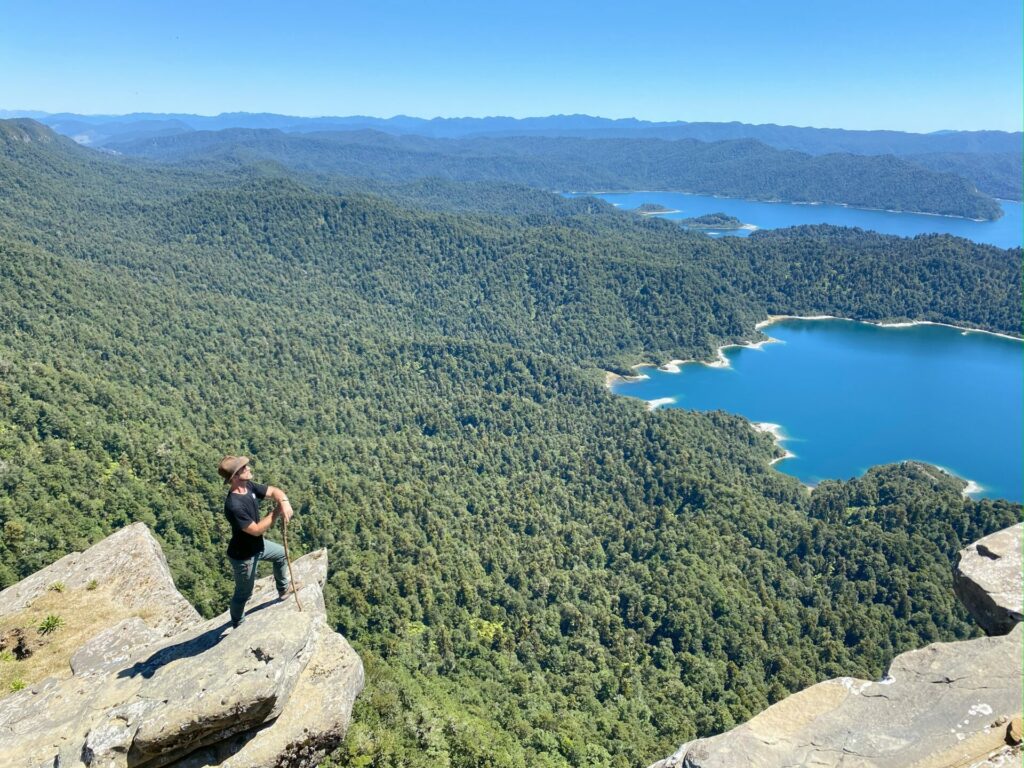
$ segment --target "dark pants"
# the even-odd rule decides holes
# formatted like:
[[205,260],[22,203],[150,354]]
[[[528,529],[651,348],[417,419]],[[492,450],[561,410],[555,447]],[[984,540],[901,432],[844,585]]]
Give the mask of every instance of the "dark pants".
[[272,562],[276,587],[280,594],[288,590],[287,563],[284,548],[275,542],[265,539],[263,552],[257,554],[250,558],[242,560],[228,558],[231,564],[235,581],[235,590],[230,603],[230,614],[233,626],[238,626],[244,619],[244,611],[245,605],[252,593],[257,571],[257,564],[261,559]]

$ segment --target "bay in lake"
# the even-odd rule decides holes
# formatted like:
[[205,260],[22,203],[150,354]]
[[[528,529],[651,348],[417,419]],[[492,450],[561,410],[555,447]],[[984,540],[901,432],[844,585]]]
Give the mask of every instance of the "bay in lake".
[[723,351],[730,367],[712,367],[697,363],[681,365],[677,374],[649,367],[637,369],[649,379],[614,383],[613,392],[652,401],[674,400],[664,406],[704,411],[721,410],[739,414],[753,421],[780,425],[784,447],[796,455],[774,465],[811,486],[825,479],[843,479],[860,475],[871,466],[911,459],[932,463],[981,486],[980,495],[1022,501],[1024,367],[1024,344],[1017,340],[940,326],[883,327],[845,320],[783,320],[762,329],[778,342],[757,348],[731,347]]
[[[1024,218],[1021,202],[999,201],[1005,214],[997,221],[976,221],[955,217],[854,208],[836,205],[776,203],[669,192],[630,192],[626,193],[605,193],[593,195],[625,209],[634,209],[645,203],[656,203],[679,213],[659,214],[659,218],[676,219],[689,218],[709,213],[723,212],[762,229],[773,229],[808,224],[829,224],[866,229],[882,233],[908,237],[930,233],[945,233],[1004,248],[1021,247]],[[749,236],[750,230],[719,232],[711,231],[712,236],[732,235]]]

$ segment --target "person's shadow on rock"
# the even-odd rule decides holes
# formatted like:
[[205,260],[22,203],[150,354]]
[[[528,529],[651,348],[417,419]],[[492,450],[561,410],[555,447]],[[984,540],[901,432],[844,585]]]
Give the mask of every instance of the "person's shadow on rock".
[[225,629],[230,626],[230,621],[206,632],[173,645],[167,646],[158,650],[146,659],[141,660],[119,672],[117,676],[121,678],[134,677],[140,675],[145,678],[150,678],[162,667],[171,662],[184,658],[198,656],[205,652],[217,644],[222,637]]

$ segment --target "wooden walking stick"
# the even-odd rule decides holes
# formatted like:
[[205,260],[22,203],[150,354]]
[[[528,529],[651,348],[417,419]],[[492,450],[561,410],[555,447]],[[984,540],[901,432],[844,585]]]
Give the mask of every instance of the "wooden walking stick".
[[286,516],[283,516],[283,527],[284,533],[283,537],[285,554],[288,566],[290,585],[293,594],[299,611],[302,612],[302,607],[297,592],[296,583],[294,578],[288,546],[288,539],[287,535],[288,527],[288,520]]

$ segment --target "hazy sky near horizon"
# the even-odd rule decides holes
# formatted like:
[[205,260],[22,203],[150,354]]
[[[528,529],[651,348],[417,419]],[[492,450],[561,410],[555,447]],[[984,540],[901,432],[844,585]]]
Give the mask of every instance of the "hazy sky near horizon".
[[745,1],[650,3],[536,1],[475,3],[452,0],[352,2],[348,0],[170,2],[40,1],[6,4],[0,35],[0,109],[109,114],[136,112],[271,112],[301,116],[348,115],[442,117],[504,115],[518,117],[580,113],[613,118],[790,124],[823,127],[919,131],[1022,128],[1022,5],[1019,0],[843,2]]

